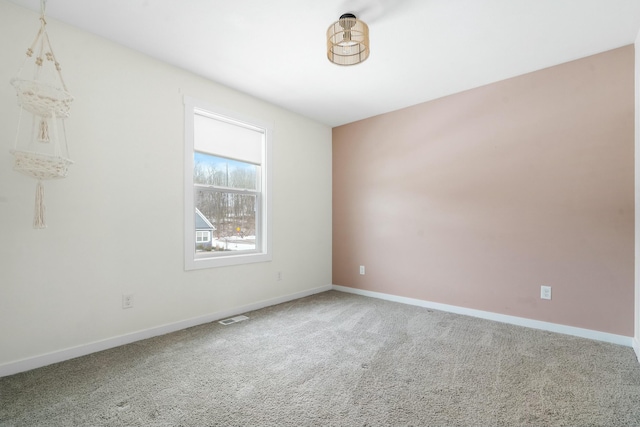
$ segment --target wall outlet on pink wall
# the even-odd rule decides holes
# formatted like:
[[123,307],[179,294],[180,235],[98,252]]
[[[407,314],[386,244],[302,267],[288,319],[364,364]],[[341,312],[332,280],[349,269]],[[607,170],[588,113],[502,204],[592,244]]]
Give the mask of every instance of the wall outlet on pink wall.
[[552,290],[551,291],[551,286],[541,286],[541,299],[551,300]]
[[360,275],[364,275],[365,273],[365,266],[363,266],[361,265],[359,269],[359,273]]

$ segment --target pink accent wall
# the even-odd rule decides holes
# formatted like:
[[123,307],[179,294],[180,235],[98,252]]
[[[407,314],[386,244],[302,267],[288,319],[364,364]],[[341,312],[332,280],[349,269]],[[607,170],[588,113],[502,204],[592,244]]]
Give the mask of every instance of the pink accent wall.
[[[633,337],[634,305],[634,49],[632,45],[339,127],[333,129],[333,284],[566,325]],[[553,300],[540,300],[540,285],[552,286]],[[366,275],[359,275],[359,265],[366,265]]]

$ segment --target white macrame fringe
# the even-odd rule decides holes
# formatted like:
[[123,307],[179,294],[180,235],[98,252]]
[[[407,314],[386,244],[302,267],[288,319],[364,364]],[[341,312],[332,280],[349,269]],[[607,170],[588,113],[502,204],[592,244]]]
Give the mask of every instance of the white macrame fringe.
[[45,216],[46,212],[46,208],[44,202],[44,186],[41,180],[38,180],[36,188],[36,192],[34,214],[33,229],[41,229],[46,228],[46,220]]
[[40,120],[38,136],[38,140],[41,142],[50,142],[48,126],[46,119],[44,119],[44,118]]

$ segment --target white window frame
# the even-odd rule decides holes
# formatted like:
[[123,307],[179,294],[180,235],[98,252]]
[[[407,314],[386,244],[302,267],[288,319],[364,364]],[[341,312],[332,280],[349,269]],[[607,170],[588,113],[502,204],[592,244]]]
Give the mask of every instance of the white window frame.
[[[272,228],[272,148],[273,128],[270,124],[185,95],[184,100],[185,109],[184,178],[184,270],[192,270],[260,262],[267,262],[272,260],[272,240],[271,236]],[[195,253],[196,238],[195,227],[195,187],[193,178],[194,172],[194,119],[196,111],[205,112],[213,118],[243,127],[259,129],[264,133],[263,148],[263,156],[260,171],[260,195],[257,199],[260,209],[256,216],[256,250],[249,253],[245,251],[213,252],[204,255]]]

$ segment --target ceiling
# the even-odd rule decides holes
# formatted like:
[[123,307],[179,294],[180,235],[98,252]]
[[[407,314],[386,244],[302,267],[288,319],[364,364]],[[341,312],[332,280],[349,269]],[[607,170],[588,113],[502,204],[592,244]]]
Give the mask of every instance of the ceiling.
[[[640,0],[255,0],[106,0],[102,1],[72,0],[47,0],[47,15],[174,65],[331,126],[344,124],[633,43],[640,29]],[[326,58],[326,29],[344,12],[353,12],[370,27],[371,55],[364,63],[346,68],[332,64]],[[40,9],[40,0],[10,0],[14,3],[36,10]]]

